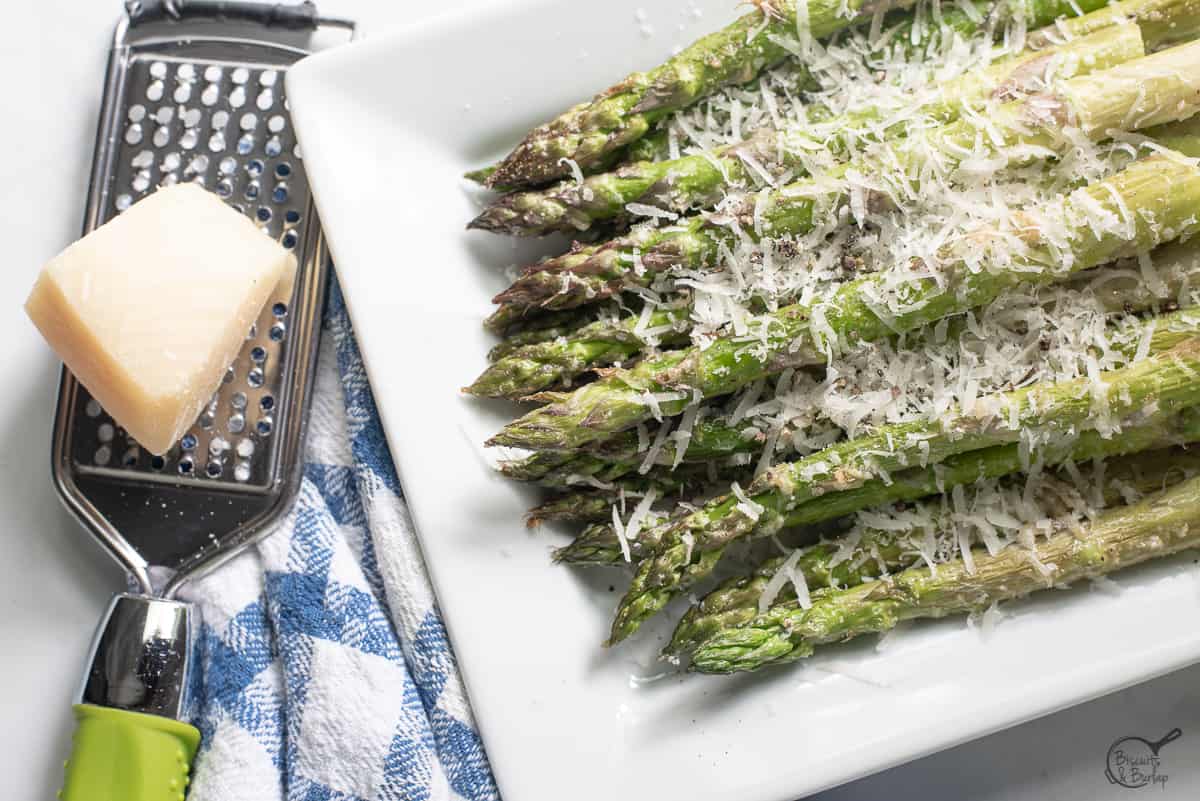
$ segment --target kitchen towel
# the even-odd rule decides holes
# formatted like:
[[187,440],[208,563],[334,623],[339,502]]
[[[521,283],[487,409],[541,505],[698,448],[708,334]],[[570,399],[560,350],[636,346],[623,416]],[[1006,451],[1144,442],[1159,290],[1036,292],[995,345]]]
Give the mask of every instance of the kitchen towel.
[[193,676],[194,720],[202,734],[189,801],[370,801],[483,800],[499,798],[424,565],[341,294],[334,281],[327,308],[307,444],[305,472],[297,504],[272,535],[212,575],[193,584],[185,594],[202,612],[198,667]]

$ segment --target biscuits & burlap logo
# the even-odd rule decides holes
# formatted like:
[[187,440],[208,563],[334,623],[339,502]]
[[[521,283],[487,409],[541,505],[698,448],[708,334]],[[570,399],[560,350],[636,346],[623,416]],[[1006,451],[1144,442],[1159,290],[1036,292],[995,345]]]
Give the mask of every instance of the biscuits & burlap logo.
[[1160,751],[1166,745],[1182,736],[1182,730],[1175,728],[1156,741],[1151,741],[1141,737],[1131,736],[1120,738],[1111,745],[1107,752],[1105,774],[1110,783],[1130,789],[1137,789],[1154,786],[1164,787],[1169,777],[1163,766]]

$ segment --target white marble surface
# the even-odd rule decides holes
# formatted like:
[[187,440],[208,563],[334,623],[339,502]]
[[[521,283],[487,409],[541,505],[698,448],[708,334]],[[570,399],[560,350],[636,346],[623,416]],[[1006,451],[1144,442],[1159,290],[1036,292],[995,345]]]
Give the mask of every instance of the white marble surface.
[[[0,385],[0,723],[0,783],[5,799],[50,798],[57,787],[69,736],[69,703],[76,692],[92,627],[111,593],[123,586],[120,573],[61,508],[49,481],[48,457],[57,365],[19,308],[40,265],[79,234],[108,40],[121,4],[104,0],[43,0],[37,4],[6,3],[9,39],[0,53],[0,70],[6,95],[0,122],[0,225],[9,255],[0,276],[0,341],[4,341],[4,381]],[[1147,794],[1168,801],[1200,796],[1200,670],[1197,666],[1061,713],[882,773],[821,795],[821,799],[1011,800],[1107,801]],[[1131,734],[1155,740],[1176,726],[1184,735],[1163,750],[1160,772],[1168,777],[1163,787],[1129,790],[1109,783],[1104,776],[1105,755],[1112,741]],[[414,21],[441,10],[497,0],[443,0],[438,4],[401,0],[322,0],[325,12],[359,19],[365,34]],[[1137,632],[1114,632],[1113,648],[1138,648]],[[1030,654],[1028,671],[1039,670],[1037,655]]]

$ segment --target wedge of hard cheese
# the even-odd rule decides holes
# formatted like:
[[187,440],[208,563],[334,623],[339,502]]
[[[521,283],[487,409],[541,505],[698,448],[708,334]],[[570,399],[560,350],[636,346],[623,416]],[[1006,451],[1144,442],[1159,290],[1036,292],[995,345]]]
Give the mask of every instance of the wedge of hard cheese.
[[276,285],[295,270],[295,258],[244,216],[198,185],[183,184],[161,189],[74,244],[44,267],[24,307],[31,319],[65,364],[117,423],[153,454],[165,453],[195,421],[240,350],[250,328]]

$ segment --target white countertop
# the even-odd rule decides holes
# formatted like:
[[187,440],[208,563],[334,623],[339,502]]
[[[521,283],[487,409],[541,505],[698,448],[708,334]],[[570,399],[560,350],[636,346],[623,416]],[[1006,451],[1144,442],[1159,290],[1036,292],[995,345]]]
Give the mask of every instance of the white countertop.
[[[0,400],[0,777],[5,799],[49,799],[57,788],[70,734],[70,704],[77,691],[92,630],[111,593],[123,587],[123,577],[62,508],[50,484],[48,458],[58,365],[20,309],[40,265],[79,235],[108,43],[121,3],[104,0],[42,0],[38,4],[12,3],[5,9],[10,35],[0,55],[0,71],[7,91],[0,129],[0,225],[9,254],[0,276],[0,341],[5,342]],[[856,782],[819,796],[823,799],[1021,800],[1108,801],[1145,793],[1166,801],[1200,796],[1200,670],[1197,666],[1058,714]],[[1177,726],[1184,736],[1163,750],[1159,773],[1168,777],[1162,788],[1126,789],[1109,783],[1103,776],[1107,749],[1118,738],[1137,735],[1153,741]],[[321,0],[324,12],[358,19],[364,34],[423,18],[441,10],[498,0],[444,0],[439,4],[401,0]],[[1113,648],[1137,648],[1137,632],[1114,632]],[[1036,654],[1030,654],[1029,671],[1039,670]]]

